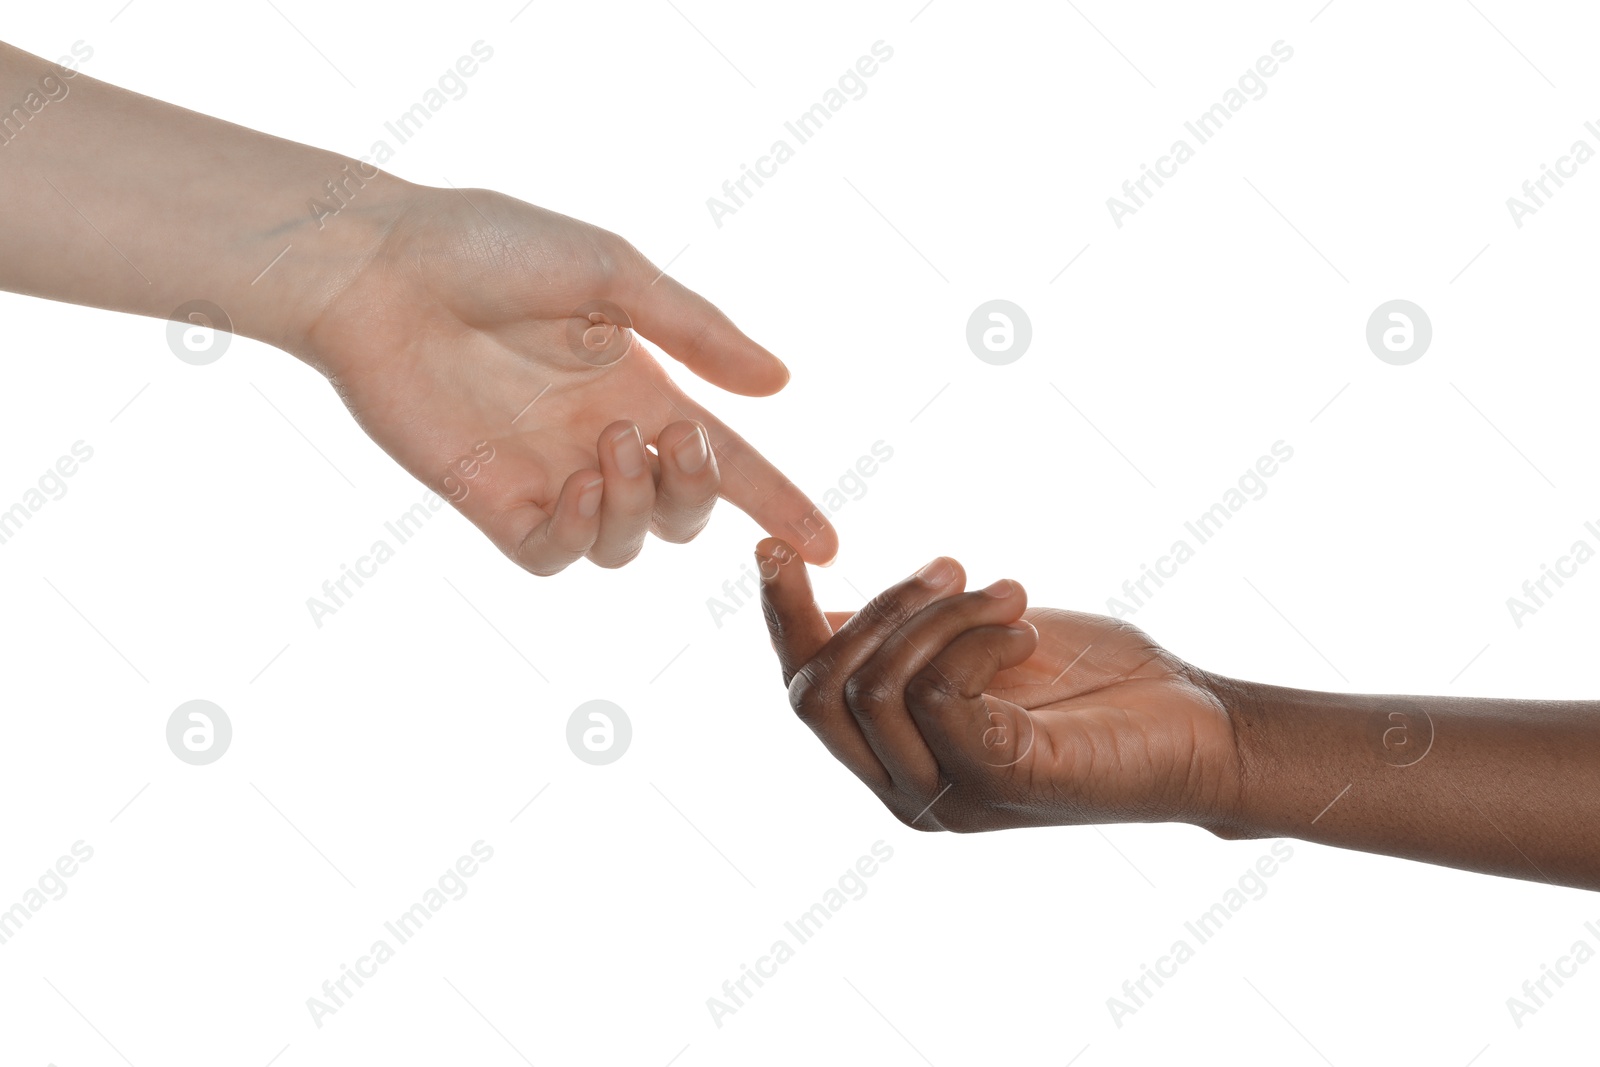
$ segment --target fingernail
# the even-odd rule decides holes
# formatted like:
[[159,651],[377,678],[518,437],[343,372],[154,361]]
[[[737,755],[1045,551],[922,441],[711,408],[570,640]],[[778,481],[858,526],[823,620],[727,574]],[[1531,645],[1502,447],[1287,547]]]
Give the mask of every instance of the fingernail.
[[782,567],[795,558],[794,553],[785,546],[779,545],[770,552],[757,551],[756,555],[760,577],[765,584],[776,580]]
[[1002,599],[1010,595],[1015,590],[1015,583],[1008,579],[1001,579],[986,587],[983,591],[987,596],[998,599]]
[[704,430],[697,426],[694,431],[674,448],[674,455],[680,468],[687,473],[695,473],[703,468],[708,458],[708,448]]
[[613,441],[613,453],[620,472],[627,477],[637,477],[644,472],[645,462],[641,436],[636,426],[618,435]]
[[581,517],[592,518],[599,510],[603,495],[603,480],[597,479],[581,491],[578,500],[578,510]]
[[953,565],[947,559],[941,558],[933,561],[923,567],[914,576],[928,585],[937,587],[945,585],[952,581],[955,573]]

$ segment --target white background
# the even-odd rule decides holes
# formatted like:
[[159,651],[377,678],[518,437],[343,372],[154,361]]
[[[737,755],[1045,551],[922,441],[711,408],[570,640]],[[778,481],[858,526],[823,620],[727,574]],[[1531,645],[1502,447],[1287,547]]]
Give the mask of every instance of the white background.
[[[79,839],[95,855],[0,953],[0,1059],[9,1064],[629,1063],[1118,1064],[1173,1058],[1292,1064],[1572,1062],[1587,1046],[1600,963],[1588,965],[1519,1029],[1505,1002],[1600,920],[1593,895],[1298,844],[1268,887],[1120,1029],[1106,1005],[1269,849],[1180,826],[1080,827],[959,837],[906,831],[790,716],[757,608],[714,622],[706,604],[745,569],[759,530],[731,507],[690,547],[654,543],[626,570],[525,576],[452,510],[441,513],[320,630],[304,603],[424,493],[359,431],[315,372],[247,339],[205,368],[174,359],[161,322],[0,296],[6,350],[0,506],[10,506],[78,439],[95,449],[69,486],[0,551],[6,677],[0,764],[0,907],[10,906]],[[9,5],[7,39],[51,58],[87,41],[86,75],[357,157],[480,39],[495,55],[387,168],[416,182],[495,188],[622,233],[790,362],[795,380],[778,398],[735,399],[678,376],[816,496],[883,440],[894,455],[836,517],[845,547],[816,583],[831,607],[849,607],[941,552],[961,558],[976,583],[1016,576],[1036,603],[1098,610],[1279,439],[1295,458],[1135,619],[1181,657],[1235,676],[1317,689],[1591,698],[1600,566],[1585,569],[1519,629],[1505,602],[1600,517],[1593,487],[1596,162],[1518,229],[1504,202],[1600,118],[1592,13],[1575,4],[1317,2],[1281,4],[814,3],[782,7],[705,0],[563,5],[542,0],[387,6],[106,0],[96,4]],[[1105,204],[1280,39],[1295,51],[1256,99],[1119,230]],[[719,229],[704,204],[881,39],[895,54],[827,127]],[[428,926],[319,1029],[305,1005],[480,838],[495,854]],[[705,1004],[881,839],[894,858],[736,1014],[714,1024]],[[1394,297],[1417,301],[1433,319],[1433,347],[1409,367],[1380,363],[1363,340],[1368,314]],[[195,697],[226,708],[235,738],[220,762],[192,768],[165,747],[167,716]],[[564,742],[568,714],[595,697],[626,708],[635,739],[612,766],[581,764]],[[1009,367],[980,363],[963,338],[970,311],[998,297],[1031,315],[1033,346]]]

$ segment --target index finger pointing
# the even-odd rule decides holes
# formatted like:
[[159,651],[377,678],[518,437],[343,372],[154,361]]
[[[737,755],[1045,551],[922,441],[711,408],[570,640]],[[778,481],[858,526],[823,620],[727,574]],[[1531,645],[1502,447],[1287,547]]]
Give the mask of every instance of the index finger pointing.
[[785,685],[789,685],[797,671],[816,656],[833,636],[833,629],[824,613],[816,605],[803,561],[791,546],[778,538],[766,538],[757,545],[756,554],[760,574],[763,609],[774,649],[779,659]]
[[825,565],[833,560],[838,550],[838,536],[826,513],[753,447],[713,414],[703,411],[696,415],[706,428],[716,454],[722,475],[720,495],[752,518],[769,533],[795,547],[806,562]]

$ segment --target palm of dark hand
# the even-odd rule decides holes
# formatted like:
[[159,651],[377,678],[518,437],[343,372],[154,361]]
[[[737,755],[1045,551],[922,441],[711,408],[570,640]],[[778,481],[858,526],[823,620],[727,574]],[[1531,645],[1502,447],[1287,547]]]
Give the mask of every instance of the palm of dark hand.
[[998,786],[1037,809],[1038,824],[1124,819],[1154,822],[1180,817],[1228,780],[1236,757],[1232,729],[1224,709],[1198,674],[1133,626],[1107,617],[1047,608],[1029,610],[1022,616],[1040,632],[1039,648],[1023,663],[999,673],[985,693],[1018,709],[994,718],[1020,735],[1001,747],[1006,758],[993,760]]

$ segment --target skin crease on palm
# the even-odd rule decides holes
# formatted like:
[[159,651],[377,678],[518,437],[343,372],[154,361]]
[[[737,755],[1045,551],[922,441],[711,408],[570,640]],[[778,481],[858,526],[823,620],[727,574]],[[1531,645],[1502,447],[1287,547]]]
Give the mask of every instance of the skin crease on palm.
[[1108,811],[1122,817],[1171,820],[1195,810],[1193,794],[1201,768],[1227,768],[1234,747],[1224,710],[1187,676],[1185,666],[1131,625],[1105,626],[1102,618],[1053,608],[1029,608],[1020,617],[1038,635],[1036,647],[1023,662],[1000,671],[984,690],[996,700],[985,735],[990,758],[1018,797],[1048,797],[1045,824],[1084,820]]

